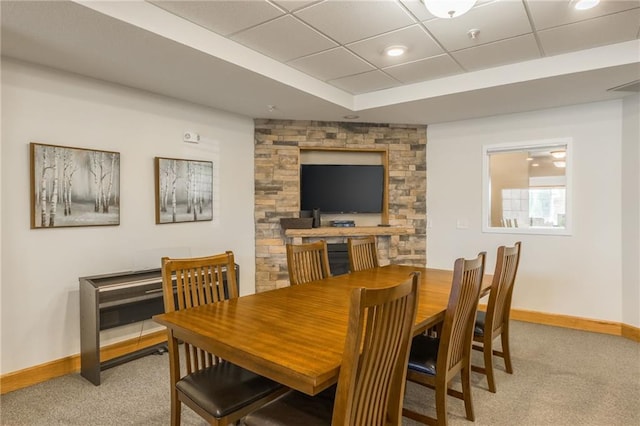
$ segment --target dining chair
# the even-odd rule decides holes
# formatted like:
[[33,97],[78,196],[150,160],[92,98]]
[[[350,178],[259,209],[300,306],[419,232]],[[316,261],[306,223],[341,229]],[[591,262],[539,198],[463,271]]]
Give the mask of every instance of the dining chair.
[[[202,417],[211,425],[226,425],[236,422],[249,412],[287,392],[287,388],[275,382],[226,361],[191,344],[184,342],[184,358],[180,360],[178,343],[170,334],[168,340],[169,352],[171,396],[171,425],[176,426],[180,424],[182,402]],[[163,296],[165,312],[187,309],[206,304],[218,303],[238,297],[237,283],[233,253],[228,251],[223,254],[201,257],[175,259],[162,257]]]
[[401,425],[402,402],[406,383],[406,365],[416,311],[419,273],[413,273],[411,278],[398,285],[381,289],[356,288],[351,292],[348,326],[337,385],[313,397],[293,390],[273,402],[246,416],[244,420],[245,426],[280,426],[353,425],[364,426]]
[[[406,408],[402,409],[404,416],[425,424],[447,425],[447,394],[463,400],[467,419],[473,421],[474,417],[470,381],[470,363],[473,328],[484,270],[486,253],[481,252],[477,258],[468,260],[460,258],[455,261],[452,285],[441,333],[436,337],[420,334],[413,338],[409,358],[407,380],[435,389],[436,418]],[[460,372],[462,391],[449,388],[450,383]]]
[[[473,349],[484,352],[484,367],[472,365],[472,370],[486,375],[489,389],[492,393],[496,392],[493,363],[493,354],[503,358],[505,365],[505,369],[509,375],[513,373],[509,344],[509,321],[511,302],[514,284],[519,264],[521,248],[521,242],[517,241],[513,247],[500,246],[497,251],[496,264],[492,282],[486,312],[478,311],[475,322]],[[501,339],[502,351],[493,350],[493,342],[499,335]]]
[[379,266],[377,252],[376,239],[375,235],[362,238],[348,238],[347,243],[348,254],[350,270],[353,272],[362,270],[375,268]]
[[331,276],[328,254],[327,244],[325,240],[321,240],[316,242],[300,244],[286,244],[287,262],[290,284],[293,285],[301,284],[326,278]]

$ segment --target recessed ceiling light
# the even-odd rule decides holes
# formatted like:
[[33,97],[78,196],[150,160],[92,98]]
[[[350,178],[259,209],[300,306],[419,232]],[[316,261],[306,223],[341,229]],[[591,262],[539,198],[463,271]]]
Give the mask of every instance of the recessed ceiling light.
[[401,56],[406,53],[408,47],[404,46],[396,45],[394,46],[390,46],[384,49],[384,53],[388,56],[392,57],[396,57]]
[[534,167],[539,167],[539,164],[537,163],[532,163],[531,166]]
[[572,0],[572,2],[571,2],[573,6],[576,10],[587,10],[592,8],[598,5],[600,1],[601,0]]

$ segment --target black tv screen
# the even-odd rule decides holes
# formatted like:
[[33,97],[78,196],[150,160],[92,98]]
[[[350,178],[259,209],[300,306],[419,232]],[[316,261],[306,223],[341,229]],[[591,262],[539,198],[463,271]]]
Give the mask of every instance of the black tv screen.
[[382,208],[384,185],[384,170],[382,165],[330,165],[302,164],[301,169],[300,186],[301,210],[309,210],[318,209],[323,213],[382,213]]

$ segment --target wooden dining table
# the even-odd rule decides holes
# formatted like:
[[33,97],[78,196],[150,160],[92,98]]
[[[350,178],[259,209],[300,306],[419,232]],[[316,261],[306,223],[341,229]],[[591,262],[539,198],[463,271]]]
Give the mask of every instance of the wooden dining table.
[[[154,321],[167,327],[171,339],[186,341],[233,363],[307,394],[314,395],[337,382],[347,329],[350,292],[356,287],[381,288],[392,286],[409,279],[412,272],[420,272],[419,302],[413,334],[418,334],[439,323],[444,319],[453,275],[452,271],[397,265],[388,265],[383,267],[336,276],[313,282],[245,296],[221,302],[153,316]],[[491,276],[485,276],[483,288],[489,287]]]

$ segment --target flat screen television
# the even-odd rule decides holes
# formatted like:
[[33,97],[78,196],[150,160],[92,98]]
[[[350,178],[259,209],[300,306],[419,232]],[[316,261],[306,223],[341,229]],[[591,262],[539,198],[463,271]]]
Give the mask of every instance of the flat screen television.
[[323,213],[381,213],[382,209],[384,189],[384,169],[382,165],[347,165],[303,164],[301,168],[300,179],[300,192],[301,210],[312,210],[316,208]]

